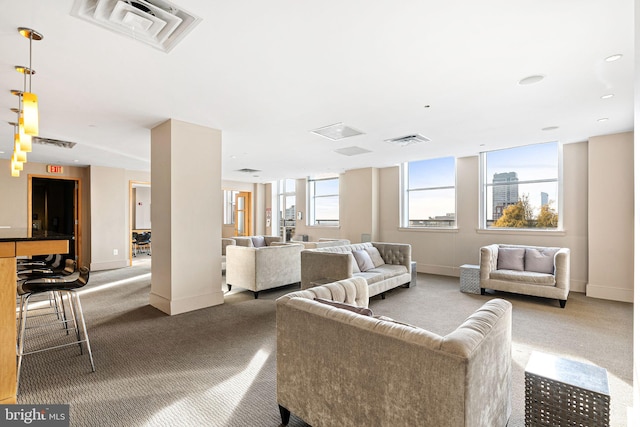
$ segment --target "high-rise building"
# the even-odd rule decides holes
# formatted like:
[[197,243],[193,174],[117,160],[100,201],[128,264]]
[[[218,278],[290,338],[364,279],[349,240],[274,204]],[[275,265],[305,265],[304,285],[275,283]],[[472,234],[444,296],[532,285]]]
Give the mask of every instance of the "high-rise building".
[[503,173],[495,173],[493,177],[493,220],[499,219],[502,215],[503,210],[508,206],[518,202],[518,178],[516,172],[505,172]]

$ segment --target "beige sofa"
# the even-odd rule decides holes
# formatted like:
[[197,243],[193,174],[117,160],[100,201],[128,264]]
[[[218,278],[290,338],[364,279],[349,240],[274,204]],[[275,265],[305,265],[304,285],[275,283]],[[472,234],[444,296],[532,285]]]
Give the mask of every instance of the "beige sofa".
[[303,245],[292,244],[292,245],[253,247],[249,247],[237,245],[227,246],[226,251],[226,282],[229,290],[235,286],[253,291],[256,299],[260,291],[300,282],[300,253],[303,249]]
[[[369,296],[381,294],[384,299],[384,292],[393,288],[410,283],[411,279],[411,248],[410,244],[372,242],[362,243],[336,246],[324,248],[303,250],[301,254],[301,288],[306,289],[330,281],[340,280],[352,277],[363,277],[369,286]],[[357,260],[351,256],[352,252],[361,251],[371,251],[374,247],[380,255],[382,263],[374,263],[374,268],[367,268],[363,270],[359,268]]]
[[226,271],[226,250],[227,246],[232,245],[236,245],[236,243],[234,239],[230,238],[222,238],[222,248],[221,246],[222,254],[222,274],[224,275]]
[[511,304],[505,300],[495,299],[487,302],[454,331],[443,336],[384,317],[376,318],[333,307],[314,300],[316,297],[363,306],[368,304],[368,287],[362,278],[353,278],[288,294],[276,300],[277,342],[277,399],[283,424],[287,425],[291,412],[313,426],[461,426],[505,426],[511,413]]
[[255,236],[240,236],[232,237],[235,241],[237,246],[252,247],[256,247],[271,246],[275,242],[282,242],[282,236],[271,236],[257,235]]
[[570,288],[570,252],[568,248],[497,244],[493,244],[480,248],[480,283],[481,293],[484,294],[485,289],[489,289],[547,298],[558,299],[561,307],[565,307]]
[[305,249],[314,249],[330,247],[348,245],[352,242],[346,239],[329,239],[325,240],[321,239],[317,241],[306,241],[292,240],[289,242],[278,242],[272,243],[272,245],[279,244],[302,244]]

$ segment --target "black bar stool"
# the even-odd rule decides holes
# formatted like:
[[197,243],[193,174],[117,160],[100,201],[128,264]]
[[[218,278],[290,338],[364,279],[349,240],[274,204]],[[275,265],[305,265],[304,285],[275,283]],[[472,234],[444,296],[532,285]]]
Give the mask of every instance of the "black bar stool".
[[[85,344],[91,364],[92,372],[95,372],[95,368],[85,321],[79,296],[76,290],[86,285],[89,279],[89,269],[81,266],[78,277],[74,280],[69,278],[41,278],[25,281],[18,284],[17,291],[20,298],[20,305],[18,326],[19,332],[17,346],[17,388],[18,390],[23,356],[49,350],[79,344],[80,353],[83,354],[83,343]],[[33,296],[48,292],[53,292],[62,295],[61,302],[64,306],[64,296],[67,296],[75,337],[74,341],[56,345],[52,345],[34,350],[25,351],[25,333],[29,310],[29,299]],[[65,325],[68,321],[63,317]]]

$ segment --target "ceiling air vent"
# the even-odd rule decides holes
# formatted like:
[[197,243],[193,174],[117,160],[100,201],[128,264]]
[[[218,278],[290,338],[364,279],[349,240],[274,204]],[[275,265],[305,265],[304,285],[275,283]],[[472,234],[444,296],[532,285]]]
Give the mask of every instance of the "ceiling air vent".
[[337,123],[332,125],[322,127],[311,131],[313,133],[335,141],[350,137],[364,134],[364,133],[353,128],[347,126],[342,123]]
[[384,140],[384,141],[397,146],[403,147],[414,144],[419,143],[429,142],[431,140],[419,134],[414,134],[406,136]]
[[199,23],[201,19],[165,0],[75,0],[71,15],[86,20],[102,27],[127,36],[148,44],[158,49],[168,52],[190,31]]
[[352,147],[347,147],[335,150],[334,151],[339,154],[341,154],[347,156],[351,156],[363,154],[371,152],[371,151],[360,147],[354,146],[350,146]]
[[32,137],[32,142],[34,143],[61,148],[65,148],[69,149],[73,148],[76,144],[75,142],[72,142],[40,137]]
[[242,168],[244,169],[240,169],[236,170],[239,172],[248,173],[253,173],[260,172],[260,170],[257,170],[249,168]]

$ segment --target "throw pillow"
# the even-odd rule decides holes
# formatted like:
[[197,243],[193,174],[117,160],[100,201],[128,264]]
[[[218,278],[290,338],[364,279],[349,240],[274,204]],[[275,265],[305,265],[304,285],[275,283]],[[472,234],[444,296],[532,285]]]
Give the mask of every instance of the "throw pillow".
[[549,274],[554,274],[554,258],[557,251],[556,249],[545,248],[541,250],[534,248],[526,248],[525,255],[525,271],[544,273]]
[[366,250],[362,249],[360,250],[356,250],[352,252],[357,262],[360,271],[363,272],[375,268],[375,266],[369,254]]
[[266,246],[265,240],[264,236],[252,236],[251,238],[253,246],[256,247],[262,247]]
[[369,255],[373,263],[376,268],[381,266],[385,264],[385,262],[381,256],[380,253],[376,247],[367,247],[365,249]]
[[314,298],[315,301],[332,306],[338,308],[343,309],[359,314],[367,316],[373,316],[373,313],[371,309],[364,307],[360,307],[345,303],[341,303],[336,301],[319,298]]
[[353,252],[350,252],[352,267],[352,274],[360,273],[360,271],[357,260],[356,259],[354,256]]
[[524,262],[525,248],[499,248],[498,255],[497,268],[509,270],[524,271]]

